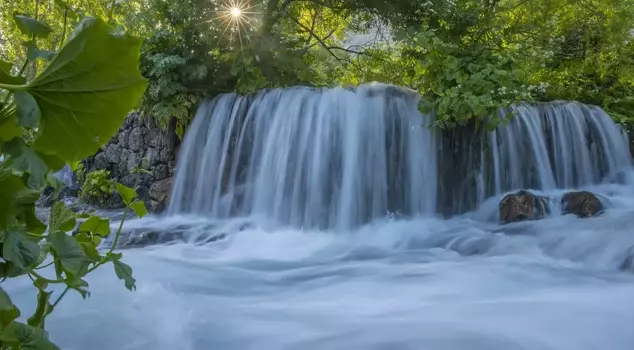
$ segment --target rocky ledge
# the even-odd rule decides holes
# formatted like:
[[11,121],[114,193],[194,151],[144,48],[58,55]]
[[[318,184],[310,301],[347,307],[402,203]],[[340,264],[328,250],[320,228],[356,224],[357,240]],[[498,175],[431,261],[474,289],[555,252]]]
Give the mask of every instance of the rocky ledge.
[[[113,178],[117,181],[127,186],[133,187],[140,175],[137,187],[137,193],[146,203],[148,210],[155,213],[163,211],[167,203],[171,187],[171,178],[175,169],[178,140],[173,127],[162,128],[157,125],[149,118],[143,118],[133,112],[126,119],[123,125],[114,137],[94,155],[82,161],[86,172],[104,169],[110,171]],[[100,207],[117,208],[122,206],[122,200],[115,195]],[[131,171],[138,167],[148,171],[139,175]]]

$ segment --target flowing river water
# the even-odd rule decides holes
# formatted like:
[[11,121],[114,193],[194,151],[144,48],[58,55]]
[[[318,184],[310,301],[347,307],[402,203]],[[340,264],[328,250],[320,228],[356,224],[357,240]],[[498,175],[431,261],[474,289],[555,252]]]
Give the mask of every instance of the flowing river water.
[[[241,110],[246,119],[259,120],[254,108],[239,104],[224,108],[211,124],[199,115],[197,131],[189,131],[183,150],[168,215],[129,221],[128,229],[183,232],[186,241],[124,250],[124,259],[134,270],[137,292],[127,292],[110,267],[99,269],[88,278],[92,296],[86,301],[71,292],[50,318],[48,329],[53,340],[66,350],[172,350],[227,349],[227,350],[302,349],[376,350],[631,350],[634,347],[634,172],[631,170],[627,141],[614,134],[615,126],[606,120],[584,133],[580,115],[574,122],[549,123],[553,135],[560,134],[560,149],[546,146],[541,151],[534,134],[516,125],[516,136],[498,131],[490,136],[520,143],[520,133],[528,135],[522,146],[495,143],[496,147],[481,150],[501,156],[482,168],[481,186],[474,189],[479,200],[477,209],[450,218],[439,217],[435,212],[435,171],[428,170],[434,159],[433,136],[426,128],[406,137],[401,134],[413,129],[402,120],[399,125],[372,116],[372,110],[385,114],[384,104],[343,104],[336,101],[347,91],[319,97],[340,108],[329,115],[317,101],[292,90],[288,99],[268,100],[260,95],[260,112],[264,105],[272,114],[270,124],[226,130],[238,122],[226,108]],[[496,207],[504,193],[514,188],[531,188],[557,201],[565,191],[563,188],[584,188],[596,193],[607,208],[601,216],[582,220],[555,210],[547,219],[499,225]],[[29,280],[10,281],[10,292],[27,314],[35,298]],[[350,116],[361,113],[350,108],[366,108],[363,117],[375,124],[366,131],[358,121],[338,119],[337,113]],[[588,151],[571,149],[561,138],[581,144],[580,138],[596,132]],[[390,144],[371,149],[373,142],[391,133],[405,141],[390,149]],[[518,147],[532,148],[518,163],[503,154],[518,152]],[[341,120],[328,125],[300,114]],[[520,170],[530,168],[527,163],[542,166],[533,177]],[[395,169],[385,158],[396,157],[406,164]],[[285,122],[275,117],[277,107],[286,113]],[[232,159],[250,164],[243,173]],[[392,107],[411,112],[409,104]],[[410,142],[421,144],[416,155]],[[544,161],[550,152],[557,161]],[[222,234],[223,240],[206,240]],[[201,133],[215,135],[206,140]]]

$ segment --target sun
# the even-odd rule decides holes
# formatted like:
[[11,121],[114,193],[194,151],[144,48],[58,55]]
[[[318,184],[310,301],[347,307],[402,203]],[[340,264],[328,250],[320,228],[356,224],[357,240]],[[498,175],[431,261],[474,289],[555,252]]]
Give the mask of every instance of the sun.
[[241,16],[242,12],[240,8],[235,7],[233,8],[232,8],[230,12],[231,16],[236,17],[237,17]]

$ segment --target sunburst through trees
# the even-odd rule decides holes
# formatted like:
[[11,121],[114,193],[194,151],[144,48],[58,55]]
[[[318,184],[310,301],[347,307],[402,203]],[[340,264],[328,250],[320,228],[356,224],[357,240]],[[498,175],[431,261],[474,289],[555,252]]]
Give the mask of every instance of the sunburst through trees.
[[247,0],[221,0],[216,8],[216,13],[215,20],[220,21],[219,26],[222,31],[219,40],[228,35],[230,40],[237,40],[242,48],[244,40],[250,40],[250,33],[260,22],[257,16],[262,13],[257,11],[258,4],[252,4]]

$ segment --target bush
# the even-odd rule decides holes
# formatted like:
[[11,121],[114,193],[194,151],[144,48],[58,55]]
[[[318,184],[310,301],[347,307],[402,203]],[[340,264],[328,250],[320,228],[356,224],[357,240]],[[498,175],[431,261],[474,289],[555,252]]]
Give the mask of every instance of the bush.
[[79,196],[82,201],[89,203],[96,203],[103,204],[109,199],[110,199],[115,190],[115,186],[112,180],[110,171],[105,170],[97,170],[86,174],[84,179],[80,181],[81,188]]

